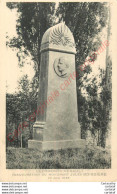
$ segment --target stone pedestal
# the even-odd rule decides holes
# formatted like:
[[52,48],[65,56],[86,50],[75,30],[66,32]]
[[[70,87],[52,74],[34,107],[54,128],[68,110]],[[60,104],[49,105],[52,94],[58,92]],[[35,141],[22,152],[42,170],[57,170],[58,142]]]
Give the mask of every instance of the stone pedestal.
[[80,127],[78,121],[77,97],[76,90],[76,77],[77,75],[75,69],[75,52],[76,54],[74,39],[72,33],[64,23],[59,24],[54,26],[47,30],[44,35],[42,39],[41,48],[41,60],[39,90],[38,106],[36,112],[37,116],[36,121],[33,127],[33,140],[29,140],[28,145],[29,148],[36,148],[40,150],[53,150],[69,148],[81,147],[85,145],[85,140],[81,140]]

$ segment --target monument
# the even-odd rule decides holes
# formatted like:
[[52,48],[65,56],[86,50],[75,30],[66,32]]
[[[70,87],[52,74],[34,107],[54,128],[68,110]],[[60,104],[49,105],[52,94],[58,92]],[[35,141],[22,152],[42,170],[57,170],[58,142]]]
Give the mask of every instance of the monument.
[[55,150],[60,149],[81,147],[85,144],[85,140],[81,140],[81,135],[80,126],[78,122],[77,96],[76,89],[76,77],[77,75],[75,69],[75,54],[76,52],[74,39],[72,34],[68,27],[64,23],[60,23],[48,29],[43,36],[41,44],[41,51],[40,49],[41,54],[40,75],[39,88],[38,107],[36,112],[37,114],[36,121],[33,127],[33,140],[28,140],[28,148],[37,148],[40,150]]

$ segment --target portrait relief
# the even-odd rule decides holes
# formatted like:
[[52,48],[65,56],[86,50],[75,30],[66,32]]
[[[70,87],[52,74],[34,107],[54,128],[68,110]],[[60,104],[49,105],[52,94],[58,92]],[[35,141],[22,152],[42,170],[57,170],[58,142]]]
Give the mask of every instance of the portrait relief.
[[64,77],[63,78],[68,76],[69,74],[69,63],[66,57],[62,57],[55,59],[54,64],[54,70],[56,74],[60,77]]

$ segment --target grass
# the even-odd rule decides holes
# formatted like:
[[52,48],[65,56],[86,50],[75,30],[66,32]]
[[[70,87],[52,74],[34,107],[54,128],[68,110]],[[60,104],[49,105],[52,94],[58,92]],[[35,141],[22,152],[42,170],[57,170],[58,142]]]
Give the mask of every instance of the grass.
[[107,150],[101,149],[97,147],[95,148],[87,146],[84,148],[78,148],[62,150],[53,151],[47,151],[43,152],[43,153],[37,150],[25,148],[13,148],[11,147],[7,148],[7,152],[6,161],[7,169],[106,169],[111,168],[111,159],[110,154]]

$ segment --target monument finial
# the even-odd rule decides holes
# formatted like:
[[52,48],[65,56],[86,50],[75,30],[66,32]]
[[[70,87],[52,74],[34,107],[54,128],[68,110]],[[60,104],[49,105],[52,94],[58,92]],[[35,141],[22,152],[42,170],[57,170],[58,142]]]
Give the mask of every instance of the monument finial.
[[62,22],[52,27],[46,31],[43,37],[41,45],[41,51],[45,50],[45,47],[49,49],[50,48],[56,50],[65,50],[69,52],[71,52],[75,54],[76,52],[74,39],[72,34],[69,28],[65,25],[65,21],[62,21]]

